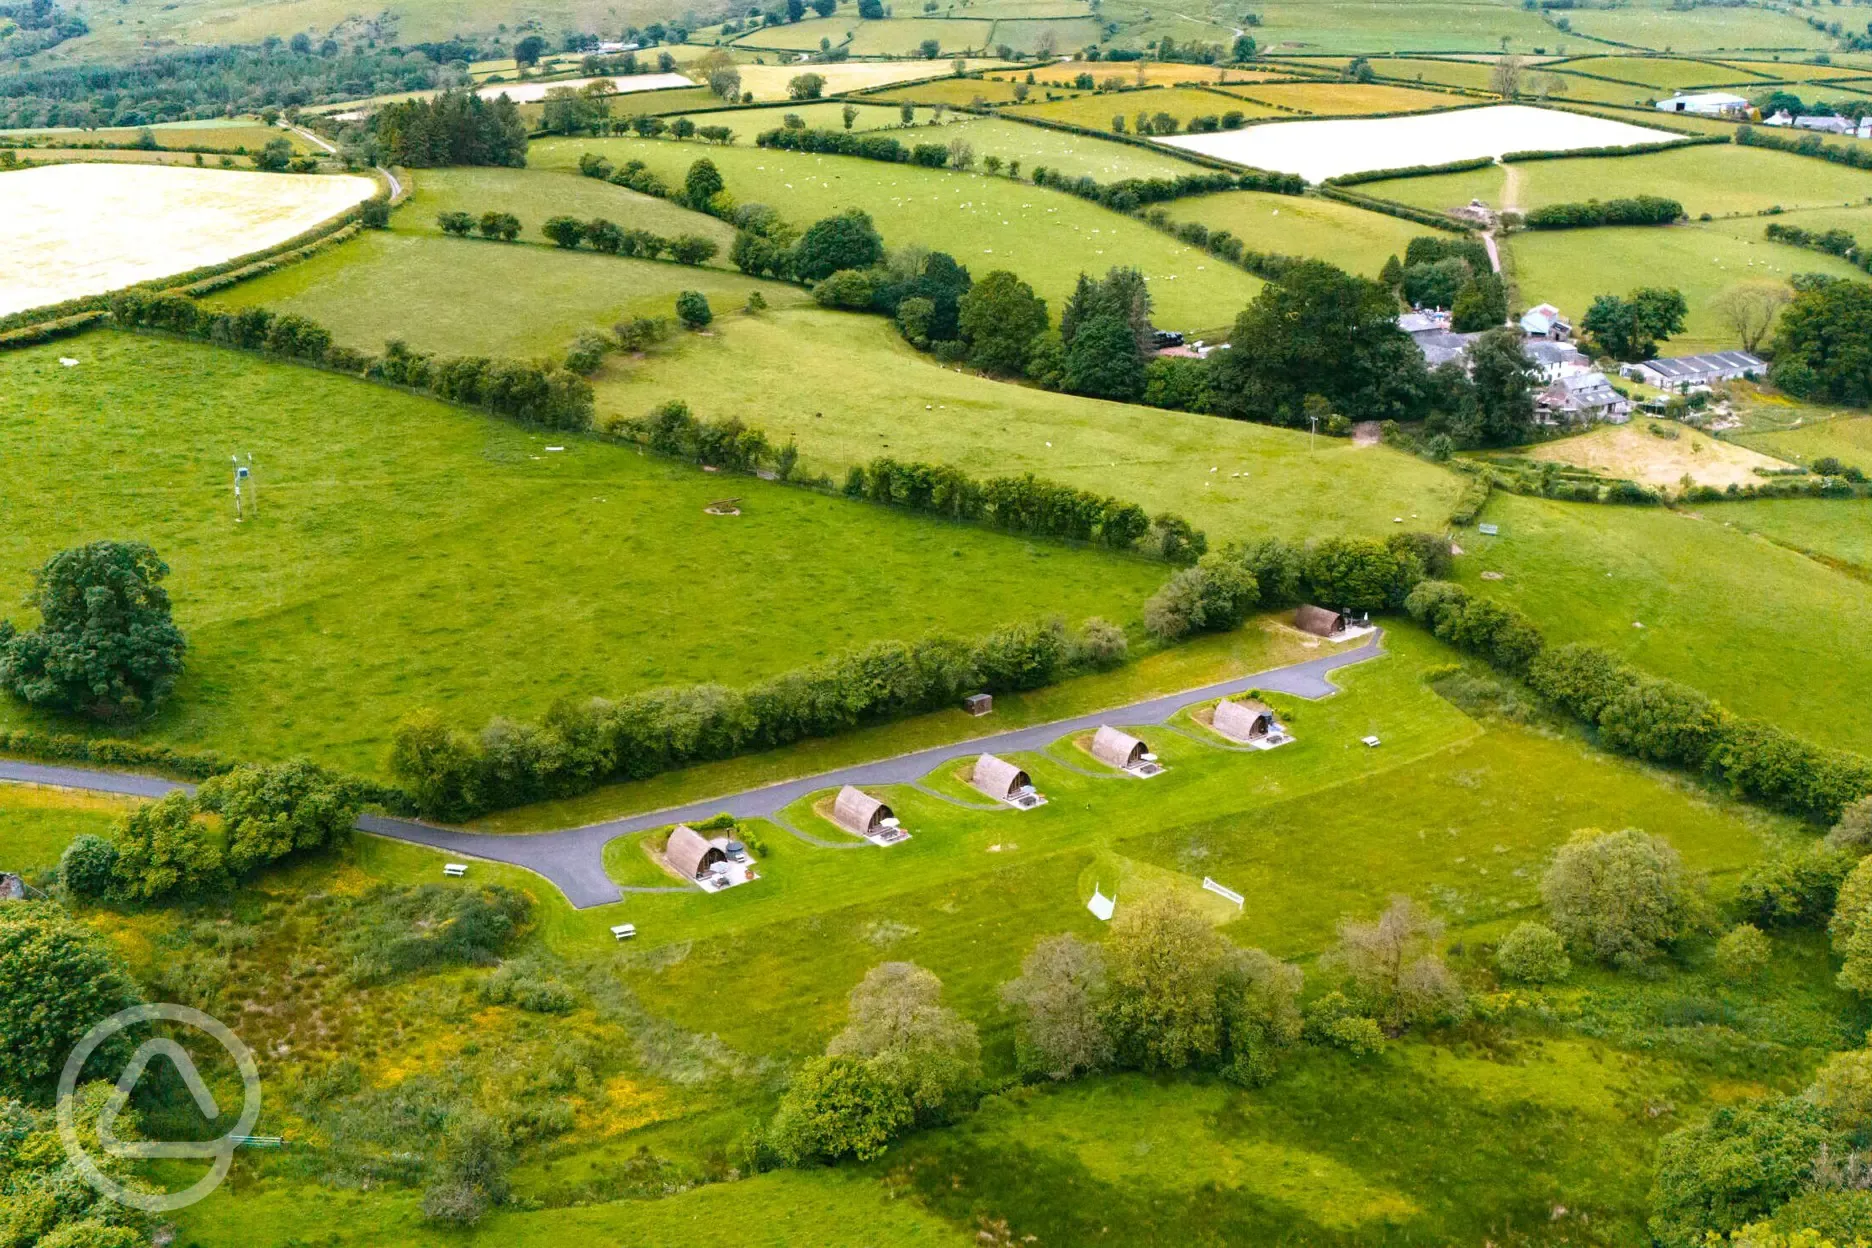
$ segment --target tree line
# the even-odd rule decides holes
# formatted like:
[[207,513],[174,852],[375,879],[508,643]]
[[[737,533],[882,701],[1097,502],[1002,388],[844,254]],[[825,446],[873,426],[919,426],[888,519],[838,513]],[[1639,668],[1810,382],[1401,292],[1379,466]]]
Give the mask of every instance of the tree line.
[[1595,200],[1544,205],[1525,213],[1521,222],[1526,228],[1540,230],[1629,225],[1667,225],[1686,219],[1687,215],[1680,202],[1666,197],[1642,194],[1603,201]]
[[702,762],[717,760],[957,705],[964,694],[1009,692],[1046,686],[1067,673],[1120,663],[1126,653],[1123,632],[1100,620],[1088,620],[1076,633],[1056,620],[1007,625],[972,641],[936,634],[914,642],[884,641],[739,689],[710,684],[651,690],[618,700],[563,698],[535,725],[496,716],[476,735],[449,725],[434,711],[420,710],[404,718],[395,729],[389,765],[425,815],[454,821],[492,810],[587,792],[603,783],[639,779]]
[[384,163],[415,168],[451,166],[526,166],[527,128],[515,103],[504,94],[488,101],[472,90],[449,90],[429,99],[417,99],[385,105],[370,123]]
[[580,430],[591,427],[594,395],[589,381],[556,364],[487,357],[441,357],[412,351],[398,339],[387,343],[383,356],[373,356],[335,344],[330,332],[307,318],[254,307],[228,312],[206,310],[186,295],[130,290],[111,298],[112,318],[123,327],[151,329],[391,383],[495,414],[553,429]]

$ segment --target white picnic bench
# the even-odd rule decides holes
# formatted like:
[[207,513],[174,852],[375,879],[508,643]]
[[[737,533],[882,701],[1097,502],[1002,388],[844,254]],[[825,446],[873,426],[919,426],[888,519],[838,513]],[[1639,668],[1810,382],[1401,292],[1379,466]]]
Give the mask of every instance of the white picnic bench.
[[620,941],[633,938],[637,933],[635,925],[627,923],[611,927],[610,930],[615,939]]
[[1361,738],[1362,744],[1368,747],[1378,747],[1381,743],[1380,738],[1374,734]]
[[443,868],[445,877],[464,877],[468,868],[466,864],[460,863],[446,863]]

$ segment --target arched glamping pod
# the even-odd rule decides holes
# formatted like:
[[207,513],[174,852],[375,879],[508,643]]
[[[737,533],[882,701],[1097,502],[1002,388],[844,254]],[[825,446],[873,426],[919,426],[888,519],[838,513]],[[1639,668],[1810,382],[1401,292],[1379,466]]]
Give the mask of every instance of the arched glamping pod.
[[832,821],[842,828],[882,846],[909,839],[909,834],[900,827],[892,810],[887,804],[855,787],[847,785],[841,788],[833,804]]
[[1031,779],[1025,771],[1006,761],[985,753],[978,757],[972,769],[969,782],[975,788],[997,801],[1005,802],[1020,809],[1031,809],[1045,803],[1045,799],[1034,790]]
[[1288,743],[1294,739],[1275,717],[1271,708],[1260,702],[1250,699],[1235,700],[1225,699],[1215,705],[1210,726],[1220,735],[1238,743],[1265,749]]
[[1160,766],[1144,741],[1109,726],[1100,726],[1092,740],[1090,751],[1097,760],[1107,765],[1140,777],[1150,777],[1161,773],[1164,769]]

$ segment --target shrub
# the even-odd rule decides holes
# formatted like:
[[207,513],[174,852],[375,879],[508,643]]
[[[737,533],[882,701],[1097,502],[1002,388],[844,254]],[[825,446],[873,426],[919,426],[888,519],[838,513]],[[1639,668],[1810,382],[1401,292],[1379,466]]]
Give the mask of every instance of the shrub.
[[1615,833],[1585,829],[1576,832],[1559,851],[1541,881],[1540,890],[1553,926],[1573,947],[1599,960],[1624,963],[1646,960],[1681,936],[1691,917],[1690,891],[1678,855],[1666,841],[1631,828]]
[[1820,1149],[1831,1141],[1822,1109],[1798,1096],[1740,1107],[1716,1109],[1703,1123],[1670,1133],[1658,1146],[1658,1168],[1650,1196],[1650,1229],[1665,1248],[1703,1248],[1706,1233],[1725,1234],[1771,1212],[1801,1187]]
[[207,781],[198,794],[201,807],[222,816],[227,836],[226,865],[232,873],[241,874],[296,852],[338,845],[348,840],[358,812],[358,800],[338,778],[313,764],[303,760],[271,765],[244,765]]
[[834,273],[815,284],[812,291],[815,301],[824,307],[853,310],[869,310],[873,301],[874,279],[869,271],[846,269]]
[[1218,1057],[1224,1039],[1218,995],[1225,963],[1225,943],[1210,923],[1173,894],[1162,893],[1135,900],[1119,911],[1107,941],[1110,993],[1106,1017],[1119,1053],[1128,1064],[1145,1069],[1179,1069]]
[[792,1080],[767,1135],[770,1145],[782,1160],[794,1166],[813,1159],[836,1160],[848,1155],[867,1162],[882,1154],[892,1139],[912,1123],[915,1111],[900,1086],[872,1063],[853,1057],[825,1056],[807,1060]]
[[586,238],[586,225],[572,216],[558,215],[548,219],[541,228],[544,235],[558,247],[570,249],[577,248]]
[[1718,975],[1729,982],[1741,984],[1754,982],[1772,957],[1772,946],[1760,929],[1751,924],[1743,923],[1735,926],[1719,940],[1715,952],[1715,965]]
[[190,895],[225,882],[224,856],[197,818],[195,800],[184,792],[176,792],[126,815],[112,832],[117,854],[114,895],[133,901],[155,901],[174,895]]
[[687,329],[698,330],[712,322],[713,314],[706,297],[702,292],[686,290],[679,293],[676,300],[676,314]]
[[446,211],[438,214],[436,220],[440,229],[447,234],[465,237],[475,228],[475,219],[471,214],[461,211]]
[[1547,984],[1564,980],[1570,974],[1571,966],[1562,938],[1552,929],[1540,923],[1522,922],[1497,947],[1495,964],[1506,979],[1535,984]]
[[1074,649],[1074,662],[1099,671],[1119,666],[1126,660],[1128,652],[1128,639],[1122,629],[1098,617],[1090,617],[1082,624]]
[[1146,628],[1162,640],[1175,641],[1197,631],[1229,631],[1239,626],[1258,600],[1258,586],[1239,561],[1217,554],[1203,556],[1196,566],[1179,570],[1143,606]]
[[1823,846],[1811,846],[1782,854],[1754,866],[1745,872],[1738,889],[1737,908],[1752,921],[1766,927],[1820,927],[1833,913],[1841,885],[1856,863],[1852,853]]
[[1022,1073],[1057,1080],[1070,1079],[1105,1067],[1112,1058],[1112,1046],[1101,1017],[1106,991],[1105,963],[1102,949],[1069,934],[1040,939],[1022,962],[1020,977],[1001,986],[1000,999],[1016,1014],[1015,1041],[1017,1063]]
[[1314,1043],[1342,1050],[1356,1057],[1366,1057],[1381,1051],[1385,1042],[1384,1032],[1375,1020],[1358,1012],[1344,993],[1334,990],[1309,1003],[1304,1012],[1303,1034]]
[[1826,842],[1828,846],[1861,855],[1872,849],[1872,795],[1860,798],[1846,806],[1827,835]]
[[612,344],[595,331],[581,331],[568,349],[564,361],[564,366],[568,371],[581,375],[589,375],[597,371]]
[[699,266],[711,259],[719,252],[719,245],[713,240],[699,235],[684,234],[670,241],[668,248],[672,258],[682,265]]
[[[119,958],[101,935],[68,916],[61,906],[45,902],[15,902],[0,906],[0,983],[7,985],[0,997],[0,1083],[13,1094],[49,1092],[73,1046],[93,1025],[112,1013],[140,1002],[140,995]],[[104,1061],[128,1047],[113,1041]]]

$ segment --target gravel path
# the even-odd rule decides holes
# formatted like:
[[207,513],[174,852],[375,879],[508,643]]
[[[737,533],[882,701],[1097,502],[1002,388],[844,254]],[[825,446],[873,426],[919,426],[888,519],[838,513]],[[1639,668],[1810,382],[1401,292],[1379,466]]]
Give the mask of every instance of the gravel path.
[[[548,878],[580,909],[617,902],[626,894],[685,892],[685,887],[620,886],[604,871],[603,850],[610,841],[636,832],[726,813],[738,819],[769,819],[806,795],[844,785],[910,785],[931,794],[920,779],[944,763],[982,753],[1040,751],[1060,737],[1104,725],[1157,726],[1190,705],[1259,688],[1309,698],[1327,697],[1338,690],[1328,677],[1337,669],[1378,656],[1382,634],[1380,630],[1359,645],[1302,662],[1119,707],[958,742],[586,826],[533,834],[491,835],[436,826],[419,821],[372,814],[361,815],[356,826],[367,832],[430,847],[453,854],[520,866]],[[0,779],[152,798],[194,786],[145,775],[0,760]],[[836,847],[782,822],[784,828],[811,844]],[[932,794],[958,805],[966,804],[936,792]]]

